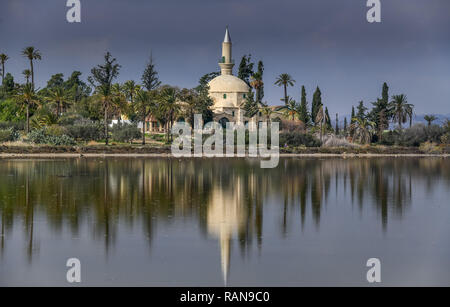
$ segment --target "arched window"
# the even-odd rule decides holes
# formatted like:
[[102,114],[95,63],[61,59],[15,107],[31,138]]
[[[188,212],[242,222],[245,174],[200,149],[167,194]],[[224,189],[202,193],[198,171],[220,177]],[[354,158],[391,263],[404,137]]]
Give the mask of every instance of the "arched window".
[[226,123],[230,121],[225,117],[224,117],[219,120],[219,124],[224,128],[226,128]]
[[223,98],[226,99],[227,99],[227,94],[223,94]]

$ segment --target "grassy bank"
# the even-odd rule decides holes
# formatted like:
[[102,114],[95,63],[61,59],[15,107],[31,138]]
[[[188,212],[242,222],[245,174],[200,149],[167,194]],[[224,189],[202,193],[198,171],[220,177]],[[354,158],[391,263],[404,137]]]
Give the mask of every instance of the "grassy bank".
[[[171,147],[166,145],[108,145],[62,146],[38,145],[23,145],[19,146],[15,145],[0,145],[0,154],[93,154],[127,154],[131,155],[136,154],[171,154]],[[450,146],[432,146],[410,147],[384,146],[362,146],[360,147],[292,147],[280,148],[280,154],[296,154],[300,155],[305,154],[312,155],[310,154],[355,155],[361,154],[386,155],[422,155],[426,154],[441,155],[450,155]]]

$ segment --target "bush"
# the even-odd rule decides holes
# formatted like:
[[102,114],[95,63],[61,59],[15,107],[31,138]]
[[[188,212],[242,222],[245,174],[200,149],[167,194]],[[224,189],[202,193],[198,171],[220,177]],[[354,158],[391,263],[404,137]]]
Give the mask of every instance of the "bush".
[[21,131],[25,130],[25,122],[0,122],[0,130],[5,130],[11,128],[15,130],[16,131]]
[[437,143],[441,141],[441,137],[446,133],[444,128],[437,125],[433,125],[428,127],[422,124],[416,124],[410,128],[402,130],[397,129],[384,134],[382,139],[381,144],[386,145],[393,146],[391,145],[414,147],[419,147],[421,143],[429,142],[433,142]]
[[98,122],[94,122],[88,121],[90,122],[79,122],[73,125],[65,126],[66,131],[67,135],[75,139],[83,141],[97,141],[101,140],[105,138],[104,129],[102,123]]
[[1,143],[6,142],[15,141],[18,139],[20,135],[19,135],[18,131],[13,128],[10,128],[6,129],[1,129],[0,132],[0,141]]
[[318,139],[311,135],[297,132],[281,132],[280,135],[279,139],[280,143],[280,147],[282,147],[286,145],[296,147],[300,146],[313,147],[320,147],[322,143]]
[[32,142],[36,144],[48,144],[58,146],[71,146],[76,144],[75,140],[71,137],[65,134],[59,134],[59,132],[56,134],[50,134],[56,132],[56,129],[42,128],[41,129],[37,129],[28,134],[28,139]]
[[142,137],[142,133],[141,132],[137,127],[136,125],[124,123],[114,124],[111,130],[113,140],[119,142],[127,142],[131,143],[132,140],[137,139]]

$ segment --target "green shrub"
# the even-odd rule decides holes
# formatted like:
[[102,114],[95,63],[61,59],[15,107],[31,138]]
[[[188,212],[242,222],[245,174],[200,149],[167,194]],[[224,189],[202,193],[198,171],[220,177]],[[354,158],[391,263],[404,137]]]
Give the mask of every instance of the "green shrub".
[[279,139],[280,147],[290,146],[295,147],[301,146],[312,147],[320,147],[321,145],[321,141],[316,138],[312,135],[298,132],[293,131],[295,132],[284,132],[280,133]]
[[114,124],[111,130],[113,140],[119,142],[130,142],[135,139],[141,138],[142,134],[140,130],[138,129],[136,125],[124,123]]
[[25,122],[0,122],[0,130],[5,130],[11,128],[17,131],[21,131],[25,130]]
[[76,144],[75,140],[71,137],[65,134],[50,134],[55,131],[55,129],[41,128],[42,129],[37,129],[28,134],[28,139],[32,142],[36,144],[47,144],[57,146],[71,146]]
[[19,137],[20,136],[17,130],[16,130],[12,128],[7,128],[9,129],[0,129],[0,142],[3,143],[3,142],[16,141]]
[[445,132],[445,128],[438,126],[439,125],[426,126],[422,124],[417,124],[409,128],[403,130],[397,129],[384,134],[382,139],[381,144],[390,146],[395,145],[400,146],[415,147],[419,147],[421,143],[429,142],[440,143],[441,139]]
[[103,124],[99,122],[92,122],[79,122],[69,126],[65,126],[66,131],[67,135],[75,139],[83,141],[98,141],[104,139],[105,137]]

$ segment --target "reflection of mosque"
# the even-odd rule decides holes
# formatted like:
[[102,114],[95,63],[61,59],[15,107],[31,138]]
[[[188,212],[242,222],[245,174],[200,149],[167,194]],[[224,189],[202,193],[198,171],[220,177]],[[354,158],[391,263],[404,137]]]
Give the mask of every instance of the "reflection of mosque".
[[234,191],[228,191],[217,186],[212,189],[210,202],[208,206],[207,222],[208,232],[218,238],[220,246],[221,261],[221,265],[224,282],[226,285],[227,281],[230,261],[230,246],[233,235],[237,233],[241,229],[245,227],[246,216],[246,212],[244,208],[243,194],[241,190],[241,181],[238,177]]

